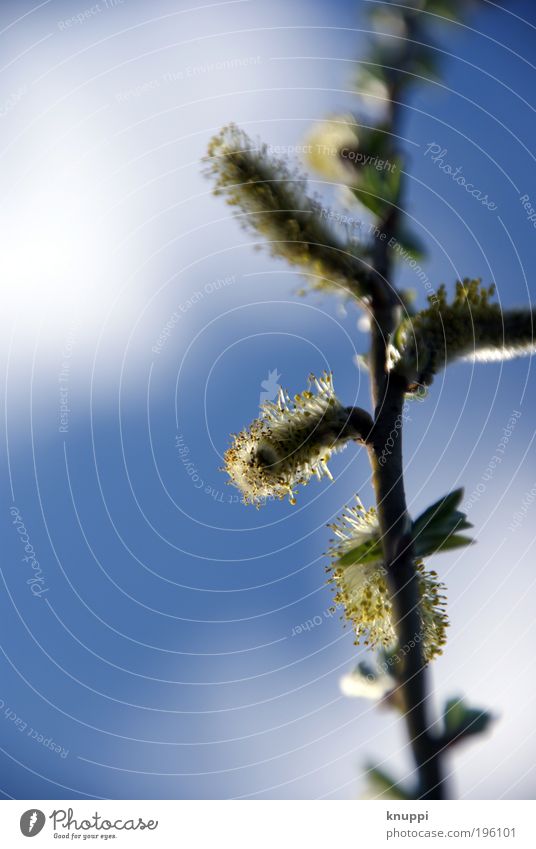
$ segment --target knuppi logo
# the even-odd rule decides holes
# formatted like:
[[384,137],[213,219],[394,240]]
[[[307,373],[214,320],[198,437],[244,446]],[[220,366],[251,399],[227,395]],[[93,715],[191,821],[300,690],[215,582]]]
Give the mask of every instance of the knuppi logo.
[[44,826],[46,821],[45,813],[37,809],[30,809],[22,814],[20,821],[20,828],[23,835],[27,837],[32,837],[40,833]]

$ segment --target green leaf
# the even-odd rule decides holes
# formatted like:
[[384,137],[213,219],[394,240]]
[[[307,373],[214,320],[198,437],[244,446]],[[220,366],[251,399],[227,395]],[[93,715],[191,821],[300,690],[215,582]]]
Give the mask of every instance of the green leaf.
[[426,258],[426,252],[423,242],[406,226],[402,225],[397,231],[395,237],[398,243],[403,250],[404,254],[402,257],[395,249],[394,255],[396,259],[398,257],[401,259],[408,257],[417,261]]
[[396,204],[399,199],[401,179],[401,170],[397,162],[393,171],[386,169],[379,170],[373,165],[364,165],[356,171],[355,184],[350,187],[357,200],[376,216],[383,217],[392,204]]
[[452,515],[453,523],[457,530],[473,527],[472,523],[468,522],[466,514],[460,511],[456,510]]
[[430,12],[452,21],[456,21],[460,19],[459,12],[460,10],[456,8],[458,4],[452,0],[427,0],[426,5],[426,11]]
[[424,79],[414,80],[414,82],[422,82],[439,80],[440,76],[439,71],[439,66],[436,52],[430,49],[421,48],[411,64],[409,69],[414,74]]
[[435,542],[446,538],[472,527],[471,523],[467,522],[463,513],[460,518],[453,516],[445,517],[436,522],[430,523],[417,535],[413,531],[413,538],[416,543],[426,540]]
[[442,532],[448,532],[457,531],[473,527],[473,525],[467,521],[466,514],[456,510],[449,515],[442,516],[438,522],[433,521],[428,524],[424,530],[424,534],[433,529],[432,532],[437,532],[440,526]]
[[391,135],[389,126],[380,126],[372,128],[362,126],[358,124],[356,128],[359,149],[364,153],[372,157],[377,157],[378,159],[387,158],[389,151]]
[[377,171],[373,168],[363,166],[357,174],[355,183],[352,187],[353,194],[359,202],[374,214],[380,217],[383,215],[387,207],[387,198],[381,178]]
[[402,161],[399,156],[396,158],[392,157],[390,162],[394,167],[388,170],[387,168],[379,172],[376,171],[380,176],[386,197],[390,202],[394,204],[399,202],[402,179]]
[[443,717],[446,734],[453,743],[454,739],[485,732],[493,720],[493,716],[488,711],[481,709],[468,707],[462,698],[452,698],[447,701],[445,705]]
[[415,537],[426,528],[438,523],[450,514],[454,513],[461,502],[463,497],[464,489],[459,488],[436,502],[428,508],[417,518],[413,524],[413,536]]
[[381,217],[384,213],[386,206],[382,199],[376,195],[376,193],[369,190],[363,190],[353,187],[351,192],[354,196],[362,205],[376,216]]
[[436,537],[421,537],[415,542],[414,547],[415,555],[420,558],[433,555],[437,553],[444,552],[474,544],[474,539],[460,535],[452,535],[447,537],[438,536]]
[[381,544],[379,539],[367,540],[349,551],[345,554],[337,561],[338,565],[343,567],[355,564],[365,564],[371,562],[375,562],[381,559],[383,555]]
[[379,82],[385,85],[387,81],[387,74],[381,62],[372,62],[364,63],[359,65],[356,77],[356,85],[358,90],[365,94],[372,90],[374,91],[375,85]]
[[439,500],[421,514],[412,526],[412,538],[416,557],[423,557],[473,544],[472,539],[458,532],[471,528],[472,524],[468,522],[465,514],[457,509],[463,497],[463,489],[460,488]]
[[399,800],[407,800],[412,798],[407,793],[390,775],[379,767],[369,766],[367,769],[367,774],[370,784],[371,791],[377,796],[381,796],[382,799]]
[[448,733],[454,732],[460,725],[465,717],[466,709],[462,698],[455,697],[448,700],[445,704],[443,715],[445,728]]
[[399,661],[398,645],[394,645],[390,648],[385,646],[380,646],[377,653],[380,666],[386,673],[394,677],[394,668]]
[[364,660],[358,662],[356,668],[355,666],[354,674],[358,673],[364,677],[376,678],[378,674],[374,667],[366,661]]
[[445,539],[436,550],[439,551],[444,551],[457,548],[464,547],[474,544],[475,541],[471,538],[463,535],[452,535]]

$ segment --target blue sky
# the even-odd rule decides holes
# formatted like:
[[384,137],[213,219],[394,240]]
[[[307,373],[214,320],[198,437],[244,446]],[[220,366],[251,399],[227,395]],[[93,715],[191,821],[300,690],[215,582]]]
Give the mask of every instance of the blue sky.
[[[4,549],[1,602],[0,789],[7,798],[355,798],[363,791],[362,767],[373,760],[407,776],[412,765],[399,719],[341,695],[338,681],[363,653],[330,607],[324,572],[329,523],[358,492],[366,504],[372,499],[366,456],[352,446],[333,459],[334,483],[311,483],[293,506],[282,502],[258,510],[243,507],[219,470],[228,439],[257,414],[262,384],[275,369],[291,393],[304,388],[309,371],[333,370],[337,392],[346,403],[368,404],[368,382],[352,361],[368,344],[356,309],[319,294],[299,297],[300,276],[255,249],[201,175],[200,162],[211,134],[232,119],[271,144],[298,145],[314,120],[356,107],[352,61],[366,51],[366,3],[246,2],[209,5],[125,2],[87,14],[72,3],[2,4],[0,27],[6,62],[1,85],[4,264],[1,352],[6,403],[2,458]],[[501,364],[457,365],[437,379],[425,403],[411,405],[404,438],[408,497],[413,514],[459,484],[479,493],[468,508],[479,546],[433,560],[449,591],[450,633],[446,653],[433,667],[436,703],[459,693],[500,717],[490,737],[460,752],[453,761],[455,790],[466,798],[529,798],[534,796],[534,507],[528,496],[536,485],[534,437],[534,368],[525,359]],[[521,0],[503,10],[489,2],[462,26],[447,23],[438,34],[444,61],[442,83],[416,89],[404,111],[403,143],[408,155],[408,210],[430,251],[424,268],[434,288],[466,275],[494,282],[504,306],[527,304],[532,296],[536,241],[522,196],[536,204],[534,157],[534,8]],[[425,151],[430,143],[442,146],[444,157],[498,206],[490,211],[447,176]],[[38,596],[27,582],[33,573],[16,530],[22,521],[41,570]],[[500,467],[485,481],[487,466],[514,412],[518,412]],[[409,266],[399,265],[399,284],[414,287],[422,304],[427,293]],[[312,186],[333,206],[339,196],[313,177]],[[321,623],[292,637],[294,628],[309,620]]]

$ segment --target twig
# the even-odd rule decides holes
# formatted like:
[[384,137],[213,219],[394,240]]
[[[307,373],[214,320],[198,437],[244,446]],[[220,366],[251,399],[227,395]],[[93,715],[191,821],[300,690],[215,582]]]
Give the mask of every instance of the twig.
[[[373,435],[368,444],[388,583],[399,646],[405,650],[397,667],[396,675],[405,713],[405,721],[418,776],[418,799],[442,799],[446,793],[441,761],[441,750],[430,728],[427,699],[428,675],[422,649],[422,629],[418,580],[409,532],[410,524],[404,488],[402,452],[402,412],[407,386],[404,380],[387,372],[388,348],[392,334],[399,321],[400,299],[392,282],[392,266],[388,242],[395,235],[399,216],[398,209],[393,207],[380,225],[383,237],[377,240],[373,260],[378,295],[372,300],[371,389],[375,411]],[[393,139],[398,125],[400,103],[395,79],[390,92],[389,123]],[[394,429],[397,435],[388,457],[380,462],[386,443]]]

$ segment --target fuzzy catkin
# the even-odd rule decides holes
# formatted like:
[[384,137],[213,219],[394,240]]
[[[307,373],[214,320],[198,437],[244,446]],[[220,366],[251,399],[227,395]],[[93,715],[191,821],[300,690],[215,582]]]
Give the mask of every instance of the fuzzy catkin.
[[534,332],[536,321],[535,311],[528,309],[501,310],[499,304],[489,302],[494,292],[494,286],[482,287],[480,280],[465,280],[456,284],[456,294],[451,304],[447,302],[445,286],[441,286],[436,295],[428,297],[429,307],[403,322],[398,329],[390,352],[390,367],[406,376],[409,381],[426,385],[432,382],[434,374],[455,360],[485,361],[504,360],[531,354],[536,351],[536,341]]
[[211,139],[205,161],[205,174],[214,181],[214,193],[225,197],[229,205],[240,208],[243,225],[267,239],[271,252],[304,269],[311,287],[318,289],[332,289],[360,298],[366,298],[370,293],[369,279],[371,275],[365,250],[355,239],[341,242],[326,224],[322,216],[322,206],[318,200],[307,196],[307,179],[296,170],[292,170],[285,161],[270,154],[266,144],[256,143],[232,123]]
[[[362,563],[358,562],[343,565],[339,562],[345,554],[366,542],[380,541],[380,531],[376,511],[372,508],[366,512],[358,498],[356,507],[347,507],[340,519],[329,527],[336,533],[337,540],[328,552],[332,562],[328,569],[330,576],[329,581],[336,587],[335,602],[343,607],[345,616],[352,624],[358,645],[362,640],[366,646],[395,648],[397,639],[392,617],[392,608],[386,580],[386,570],[381,559]],[[424,657],[428,661],[441,654],[446,641],[446,631],[448,620],[445,611],[444,585],[439,582],[435,571],[426,571],[423,562],[419,560],[416,564],[419,589],[422,632],[415,638],[422,640]]]
[[331,373],[318,378],[310,376],[310,388],[292,398],[281,389],[276,403],[267,402],[263,405],[260,417],[254,420],[248,428],[235,435],[231,446],[224,455],[225,467],[231,482],[242,492],[244,502],[259,506],[267,499],[289,497],[293,504],[296,486],[307,483],[312,475],[331,477],[327,464],[332,453],[343,448],[348,440],[358,438],[352,424],[352,409],[344,408],[335,395]]

